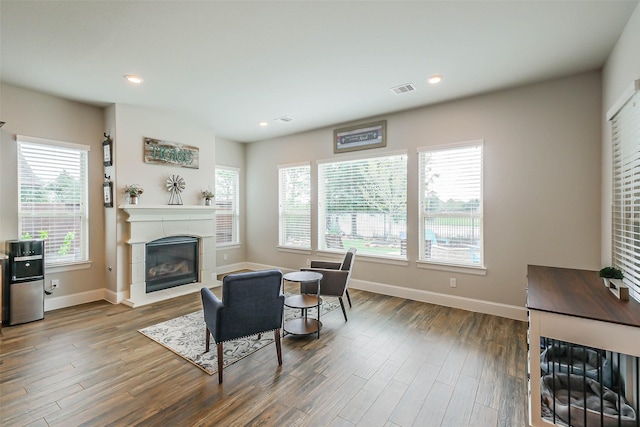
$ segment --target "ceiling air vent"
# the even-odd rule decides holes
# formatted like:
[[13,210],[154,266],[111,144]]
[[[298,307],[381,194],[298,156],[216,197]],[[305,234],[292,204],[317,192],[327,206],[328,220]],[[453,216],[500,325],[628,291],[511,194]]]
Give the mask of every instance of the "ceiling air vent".
[[408,83],[406,84],[391,88],[391,89],[396,95],[400,95],[406,93],[411,92],[416,90],[416,88],[412,83]]
[[291,117],[286,116],[282,116],[282,117],[275,118],[274,121],[276,121],[289,122],[293,120]]

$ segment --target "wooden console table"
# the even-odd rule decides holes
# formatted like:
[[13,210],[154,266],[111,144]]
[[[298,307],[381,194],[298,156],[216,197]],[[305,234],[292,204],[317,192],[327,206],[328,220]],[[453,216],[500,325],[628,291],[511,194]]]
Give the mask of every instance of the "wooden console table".
[[[531,426],[550,425],[541,418],[540,393],[540,353],[539,349],[540,337],[545,337],[602,349],[633,356],[640,357],[640,304],[634,300],[626,301],[618,300],[604,285],[597,271],[592,271],[528,265],[527,307],[529,311],[529,422]],[[631,401],[637,401],[633,390],[627,390],[627,398]]]

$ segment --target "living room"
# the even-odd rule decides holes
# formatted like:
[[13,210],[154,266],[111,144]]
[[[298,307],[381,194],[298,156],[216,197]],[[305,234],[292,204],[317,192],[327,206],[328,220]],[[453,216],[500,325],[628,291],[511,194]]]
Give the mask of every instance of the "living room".
[[[350,288],[526,321],[527,264],[596,270],[611,262],[611,136],[606,114],[632,82],[640,77],[640,57],[636,54],[640,33],[640,9],[637,5],[601,67],[402,111],[364,116],[356,120],[338,121],[311,130],[244,143],[221,136],[200,118],[172,111],[130,105],[126,102],[97,106],[1,80],[1,120],[6,123],[0,130],[1,155],[0,188],[0,242],[18,238],[16,134],[89,145],[89,262],[73,268],[58,267],[46,271],[47,282],[57,279],[61,286],[45,298],[45,312],[105,300],[117,305],[130,297],[128,232],[127,214],[118,207],[127,203],[123,187],[137,183],[145,189],[139,205],[167,205],[166,178],[175,173],[185,178],[184,205],[202,205],[201,190],[215,185],[215,167],[222,166],[240,169],[240,244],[216,249],[211,262],[212,276],[243,268],[297,270],[307,265],[307,259],[340,259],[340,251],[320,250],[313,236],[311,250],[278,249],[278,165],[310,163],[313,189],[317,187],[317,163],[347,155],[334,153],[332,141],[334,129],[377,120],[387,120],[387,147],[367,151],[407,154],[407,259],[386,259],[358,255]],[[473,140],[484,140],[483,198],[484,265],[482,271],[459,268],[439,268],[419,262],[420,245],[417,238],[419,218],[417,150],[424,146],[458,143]],[[201,152],[199,169],[176,168],[143,163],[143,140],[145,136],[197,146]],[[103,133],[113,138],[113,166],[103,166]],[[113,183],[114,208],[105,208],[102,189],[106,174]],[[317,218],[317,207],[312,207],[312,218]],[[451,278],[456,278],[456,287],[451,286]],[[317,223],[311,235],[317,236]]]

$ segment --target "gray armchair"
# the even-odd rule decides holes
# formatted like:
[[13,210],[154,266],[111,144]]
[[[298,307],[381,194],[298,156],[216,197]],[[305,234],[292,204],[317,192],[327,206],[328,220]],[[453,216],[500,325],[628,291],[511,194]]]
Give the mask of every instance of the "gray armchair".
[[[346,253],[343,262],[319,261],[311,261],[310,268],[303,268],[302,271],[313,271],[323,274],[320,284],[320,295],[338,297],[343,313],[346,322],[348,320],[342,297],[346,294],[350,307],[352,307],[350,296],[348,290],[348,286],[355,257],[356,249],[351,247]],[[317,283],[313,282],[301,283],[301,293],[317,293]]]
[[206,330],[206,345],[205,352],[209,351],[211,334],[217,345],[218,367],[218,375],[219,383],[223,383],[223,342],[274,330],[274,335],[278,360],[278,364],[282,365],[280,330],[283,318],[284,296],[281,292],[282,274],[279,270],[266,270],[261,271],[233,274],[228,275],[223,279],[222,302],[207,288],[202,288],[201,292]]

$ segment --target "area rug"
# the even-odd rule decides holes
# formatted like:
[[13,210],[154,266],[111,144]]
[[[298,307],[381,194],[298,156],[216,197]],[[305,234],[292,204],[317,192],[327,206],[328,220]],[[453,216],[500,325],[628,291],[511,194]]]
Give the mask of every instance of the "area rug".
[[[217,353],[215,343],[212,338],[209,352],[205,353],[205,324],[202,310],[147,327],[138,331],[144,335],[192,363],[210,375],[217,373]],[[261,335],[260,340],[256,335],[233,341],[225,342],[223,346],[224,356],[224,367],[228,366],[274,342],[273,332],[269,332]],[[324,298],[321,307],[321,317],[339,307],[339,301],[335,298]],[[285,320],[301,316],[301,310],[295,310],[285,306],[284,311]],[[309,317],[316,317],[316,308],[309,309]]]

